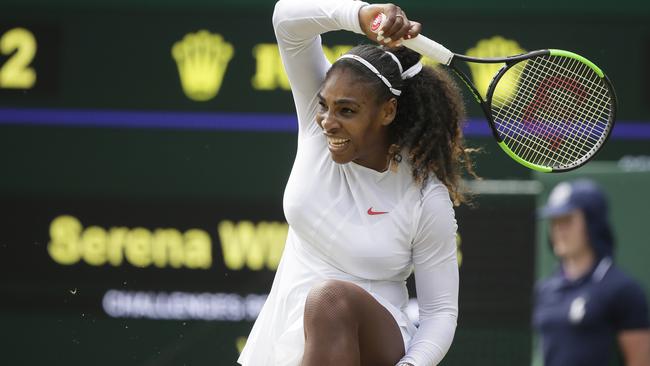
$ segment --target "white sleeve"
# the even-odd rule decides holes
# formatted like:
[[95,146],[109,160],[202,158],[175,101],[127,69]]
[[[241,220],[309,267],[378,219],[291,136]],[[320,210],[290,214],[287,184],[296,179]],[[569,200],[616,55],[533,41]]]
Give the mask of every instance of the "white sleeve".
[[321,130],[314,123],[318,103],[317,93],[330,65],[322,50],[320,34],[337,30],[345,30],[362,33],[358,18],[359,9],[368,3],[359,1],[345,0],[281,0],[276,3],[273,18],[273,24],[285,70],[289,79],[298,116],[299,126],[299,135],[313,135]]
[[417,224],[415,239],[412,250],[420,323],[417,331],[401,361],[410,363],[416,366],[426,366],[437,365],[443,358],[451,345],[457,325],[459,276],[457,261],[456,234],[457,226],[453,209],[447,189],[443,186],[438,186],[424,198]]

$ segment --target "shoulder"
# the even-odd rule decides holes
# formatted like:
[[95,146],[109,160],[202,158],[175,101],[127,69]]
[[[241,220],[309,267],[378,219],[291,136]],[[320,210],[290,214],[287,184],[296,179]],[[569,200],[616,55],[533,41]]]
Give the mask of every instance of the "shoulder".
[[437,229],[447,228],[455,233],[456,229],[455,211],[448,190],[445,185],[440,182],[436,179],[428,183],[423,189],[417,188],[419,198],[416,205],[417,207],[420,226],[425,226],[429,228],[434,227]]
[[453,210],[453,204],[450,197],[449,191],[445,185],[436,178],[432,178],[421,191],[421,196],[420,203],[422,207],[427,209],[444,208],[448,208]]
[[648,306],[644,290],[638,282],[618,268],[613,265],[601,282],[606,288],[614,322],[615,328],[619,330],[648,328],[650,324],[648,317]]
[[633,278],[618,267],[613,265],[603,279],[603,284],[610,287],[610,291],[612,291],[617,298],[624,298],[630,300],[636,299],[636,300],[645,302],[645,294],[641,285]]
[[559,270],[556,270],[549,276],[541,279],[536,282],[534,286],[534,291],[537,296],[551,293],[561,286],[562,281],[562,277]]

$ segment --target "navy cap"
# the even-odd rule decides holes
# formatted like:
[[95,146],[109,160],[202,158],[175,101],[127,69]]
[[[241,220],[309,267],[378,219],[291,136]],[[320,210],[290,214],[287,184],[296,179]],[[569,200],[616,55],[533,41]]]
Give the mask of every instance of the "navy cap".
[[607,215],[607,201],[604,193],[593,181],[585,179],[580,180],[560,183],[554,187],[550,194],[546,205],[540,211],[540,216],[547,218],[557,217],[568,214],[577,209],[581,209],[584,211],[596,212],[597,211]]
[[613,255],[613,237],[608,218],[608,207],[607,198],[603,190],[593,181],[586,179],[580,179],[574,181],[564,182],[560,183],[554,187],[550,194],[546,205],[539,210],[539,215],[544,218],[552,218],[562,216],[579,209],[584,213],[591,245],[599,258]]

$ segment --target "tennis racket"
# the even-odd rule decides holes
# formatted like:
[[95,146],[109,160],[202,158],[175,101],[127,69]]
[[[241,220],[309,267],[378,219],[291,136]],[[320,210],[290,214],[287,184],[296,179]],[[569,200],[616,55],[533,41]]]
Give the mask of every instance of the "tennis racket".
[[[602,70],[585,58],[572,52],[555,49],[546,49],[500,58],[477,58],[454,53],[438,43],[422,35],[403,41],[403,45],[450,68],[470,90],[484,112],[493,135],[499,145],[512,159],[529,168],[543,172],[563,172],[577,168],[588,162],[602,147],[607,140],[614,125],[616,110],[616,98],[614,88]],[[505,63],[492,79],[484,99],[470,79],[456,65],[459,61],[477,63]],[[370,28],[375,32],[379,31],[385,18],[385,14],[378,14]]]

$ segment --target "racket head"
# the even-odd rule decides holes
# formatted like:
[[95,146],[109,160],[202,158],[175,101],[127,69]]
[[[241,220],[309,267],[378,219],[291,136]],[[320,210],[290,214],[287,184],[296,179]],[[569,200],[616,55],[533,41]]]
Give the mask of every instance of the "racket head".
[[500,147],[514,160],[527,167],[542,172],[562,172],[578,168],[588,162],[600,150],[607,140],[615,123],[616,107],[616,98],[613,86],[601,69],[582,56],[564,50],[540,50],[509,58],[505,65],[495,76],[489,87],[486,97],[488,120]]

